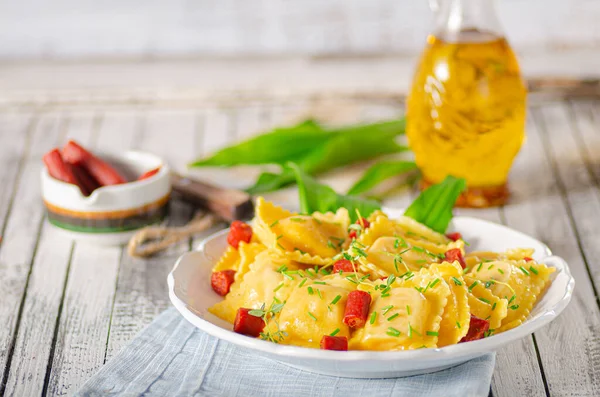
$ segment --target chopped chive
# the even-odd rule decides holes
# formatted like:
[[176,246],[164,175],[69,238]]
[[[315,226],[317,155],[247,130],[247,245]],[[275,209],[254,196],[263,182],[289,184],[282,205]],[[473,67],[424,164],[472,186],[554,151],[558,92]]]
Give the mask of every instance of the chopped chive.
[[407,315],[410,315],[411,313],[409,305],[406,305],[406,309]]
[[293,276],[290,275],[286,273],[282,273],[284,277],[285,277],[290,280],[294,280]]
[[341,329],[337,328],[330,334],[330,336],[334,336],[338,333],[341,331],[339,330]]
[[424,251],[426,250],[421,247],[417,246],[413,246],[411,249],[416,252],[422,253],[426,252]]
[[490,310],[494,311],[496,307],[497,303],[498,302],[494,302],[492,306],[492,309]]
[[459,329],[461,329],[461,325],[457,320],[456,324]]
[[325,268],[321,268],[318,272],[324,275],[328,275],[332,273],[331,272],[329,269]]
[[329,239],[327,242],[327,246],[330,248],[335,249],[335,247],[331,241]]
[[317,224],[321,225],[322,223],[323,222],[313,216],[312,218]]
[[313,295],[314,293],[314,292],[313,288],[309,286],[308,289],[308,291],[309,295]]
[[386,333],[387,335],[397,337],[401,335],[401,332],[398,330],[392,327],[388,327],[388,331]]
[[307,278],[303,278],[303,279],[299,285],[299,287],[302,287],[305,283],[307,280]]
[[513,295],[508,302],[509,305],[513,302],[516,297],[516,295]]
[[317,321],[317,319],[311,312],[307,312],[308,315],[315,321]]
[[306,254],[307,253],[299,248],[295,247],[294,246],[294,251],[298,251],[302,254]]
[[273,288],[273,292],[276,292],[284,286],[284,283],[283,282],[281,283],[274,289]]
[[499,268],[497,269],[500,274],[505,274],[505,272],[501,269]]
[[481,270],[483,263],[482,261],[478,266],[477,268],[477,272],[479,272]]
[[289,268],[286,267],[288,266],[284,264],[284,265],[281,266],[275,271],[280,272],[285,271]]
[[458,279],[456,277],[452,277],[453,282],[454,280],[455,285],[460,286],[462,285],[462,282]]
[[291,221],[298,222],[305,222],[305,219],[301,218],[293,217],[295,218],[290,218]]
[[314,284],[325,285],[326,285],[326,282],[318,281],[313,281]]
[[380,296],[384,298],[386,297],[388,297],[391,295],[388,293],[384,293]]
[[276,220],[276,221],[272,223],[269,227],[271,228],[275,226],[279,223],[279,220]]
[[371,314],[370,319],[370,324],[374,324],[374,323],[376,319],[377,313],[375,311]]
[[344,278],[348,279],[347,280],[355,284],[358,284],[358,282],[350,276],[348,276]]
[[282,235],[278,235],[276,239],[276,241],[282,238],[284,236]]
[[530,275],[529,271],[522,266],[519,267],[519,268],[524,274],[528,276]]
[[415,263],[420,264],[424,264],[428,263],[428,261],[423,259],[419,260],[416,260]]
[[491,270],[494,266],[494,264],[490,264],[492,265],[488,266],[488,270]]
[[519,305],[517,304],[515,305],[513,305],[509,307],[509,309],[514,310],[518,309],[519,307]]
[[480,297],[478,299],[483,302],[489,304],[491,304],[491,302],[487,299]]
[[437,278],[431,283],[430,288],[432,288],[439,283],[440,279],[438,278]]
[[479,282],[477,280],[473,282],[469,287],[468,289],[470,293],[473,289]]
[[540,274],[539,273],[538,270],[537,270],[531,266],[530,266],[529,270],[536,275]]
[[332,305],[334,305],[341,299],[341,295],[337,295],[331,302]]
[[466,267],[463,271],[464,274],[468,273],[470,269],[469,267]]
[[279,243],[277,243],[277,245],[280,249],[285,250],[285,248]]
[[394,249],[397,249],[399,245],[399,239],[396,239],[394,243]]
[[321,300],[323,299],[320,289],[316,289],[318,295]]
[[391,321],[400,315],[398,314],[400,313],[395,313],[395,314],[387,318],[387,321]]
[[439,335],[438,332],[431,331],[427,331],[426,334],[429,336],[437,336]]
[[387,314],[388,311],[394,307],[394,305],[389,305],[382,308],[382,313],[383,315]]

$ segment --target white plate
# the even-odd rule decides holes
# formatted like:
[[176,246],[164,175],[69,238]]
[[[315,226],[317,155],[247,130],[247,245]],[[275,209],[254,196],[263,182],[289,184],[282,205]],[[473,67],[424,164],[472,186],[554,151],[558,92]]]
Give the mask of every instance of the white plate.
[[[327,375],[358,378],[384,378],[408,376],[442,370],[498,349],[530,334],[547,324],[559,315],[569,303],[575,283],[567,264],[563,259],[552,255],[547,246],[533,238],[509,228],[483,220],[467,217],[454,217],[450,230],[459,231],[470,244],[469,250],[480,250],[503,251],[510,248],[522,247],[535,248],[534,258],[556,268],[552,283],[544,296],[533,309],[528,319],[517,328],[481,340],[438,348],[391,352],[361,351],[338,352],[275,344],[234,333],[231,325],[208,312],[208,308],[223,298],[212,291],[210,284],[211,269],[226,247],[226,229],[206,239],[195,251],[187,253],[180,257],[168,277],[170,299],[179,312],[191,323],[205,332],[228,342],[253,350],[259,354],[300,369]],[[397,210],[385,210],[392,217],[401,213]]]

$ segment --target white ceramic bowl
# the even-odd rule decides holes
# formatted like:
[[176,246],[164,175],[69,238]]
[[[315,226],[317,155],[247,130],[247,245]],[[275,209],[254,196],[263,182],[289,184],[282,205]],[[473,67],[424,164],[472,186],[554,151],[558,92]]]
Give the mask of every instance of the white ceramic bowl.
[[[46,207],[49,222],[57,230],[71,238],[90,243],[105,245],[114,245],[126,243],[135,231],[146,226],[162,222],[166,216],[171,189],[169,168],[160,157],[145,152],[130,151],[117,155],[99,154],[99,156],[112,165],[132,182],[98,188],[89,196],[84,196],[77,186],[52,178],[44,166],[41,175],[43,201]],[[137,177],[145,172],[160,167],[159,172],[147,179],[136,181]]]
[[[438,371],[494,351],[507,344],[513,342],[530,334],[547,324],[559,315],[569,303],[574,286],[574,280],[565,261],[559,257],[553,256],[547,246],[535,239],[512,229],[486,221],[468,217],[455,217],[451,225],[452,231],[459,231],[470,244],[470,250],[482,250],[503,251],[510,248],[527,247],[535,249],[534,258],[556,268],[552,283],[544,296],[533,309],[528,319],[519,327],[481,340],[438,348],[391,352],[361,351],[338,352],[275,344],[234,333],[231,325],[208,312],[208,308],[223,298],[212,291],[210,284],[211,269],[226,247],[227,229],[208,238],[194,251],[180,257],[168,277],[170,299],[179,312],[190,322],[201,330],[228,342],[253,350],[260,354],[296,368],[327,375],[358,378],[382,378],[407,376]],[[386,210],[391,217],[401,214],[399,210]]]

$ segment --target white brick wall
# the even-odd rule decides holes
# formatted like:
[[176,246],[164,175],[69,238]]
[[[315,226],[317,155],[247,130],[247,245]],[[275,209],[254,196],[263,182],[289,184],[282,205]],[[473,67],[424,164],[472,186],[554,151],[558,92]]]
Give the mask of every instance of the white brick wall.
[[[382,53],[414,54],[422,48],[424,38],[430,27],[431,17],[426,0],[102,0],[0,0],[0,58],[55,58],[74,57],[196,55],[248,55]],[[501,20],[514,46],[520,51],[551,51],[565,47],[600,47],[600,0],[499,0],[497,4]]]

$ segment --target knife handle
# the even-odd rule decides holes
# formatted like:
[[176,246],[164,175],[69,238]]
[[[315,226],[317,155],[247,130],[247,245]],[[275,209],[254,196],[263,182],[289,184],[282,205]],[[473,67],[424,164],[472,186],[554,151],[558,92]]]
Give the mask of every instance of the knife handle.
[[175,173],[171,173],[171,180],[172,190],[178,194],[185,201],[189,202],[194,205],[202,207],[216,214],[225,220],[230,222],[240,219],[248,219],[252,218],[254,211],[253,203],[249,194],[239,190],[224,188],[209,184],[189,177],[185,177]]

